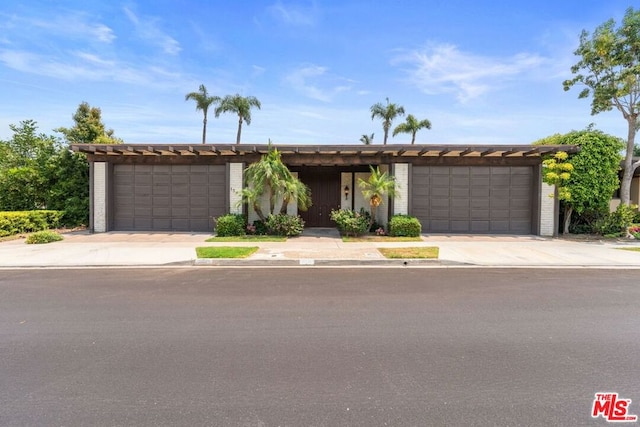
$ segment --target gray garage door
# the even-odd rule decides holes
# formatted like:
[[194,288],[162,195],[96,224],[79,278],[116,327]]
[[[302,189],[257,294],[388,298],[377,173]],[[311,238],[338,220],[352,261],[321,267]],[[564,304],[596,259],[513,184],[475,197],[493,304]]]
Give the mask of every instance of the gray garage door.
[[214,226],[212,218],[225,214],[226,173],[224,165],[114,165],[114,229],[125,231],[131,230],[142,231],[212,231]]
[[532,234],[533,167],[507,167],[413,166],[412,171],[412,214],[422,222],[423,232],[444,233],[477,233]]

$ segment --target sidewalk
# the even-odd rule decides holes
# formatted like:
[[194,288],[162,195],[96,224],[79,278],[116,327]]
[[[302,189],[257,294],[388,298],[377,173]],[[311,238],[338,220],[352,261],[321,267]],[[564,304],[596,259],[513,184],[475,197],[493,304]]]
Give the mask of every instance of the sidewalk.
[[[0,267],[67,267],[204,265],[227,266],[419,266],[442,267],[467,266],[512,267],[593,267],[640,268],[640,253],[617,249],[627,247],[640,247],[640,242],[631,240],[627,242],[576,241],[528,236],[454,235],[424,235],[422,242],[366,242],[344,243],[334,229],[307,230],[303,236],[289,239],[285,242],[244,242],[206,243],[209,233],[140,233],[114,232],[95,234],[76,232],[65,234],[63,241],[42,245],[28,245],[21,239],[0,243]],[[196,246],[258,246],[259,250],[247,259],[207,260],[196,260],[195,250]],[[391,260],[384,258],[377,247],[438,246],[440,251],[439,260]]]

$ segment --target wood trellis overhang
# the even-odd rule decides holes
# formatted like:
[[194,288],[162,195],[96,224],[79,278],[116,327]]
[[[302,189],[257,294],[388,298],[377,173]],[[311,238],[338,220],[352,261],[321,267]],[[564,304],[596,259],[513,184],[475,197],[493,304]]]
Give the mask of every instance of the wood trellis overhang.
[[[541,157],[559,152],[576,153],[579,147],[571,145],[546,145],[542,146],[522,145],[436,145],[429,144],[411,145],[395,145],[275,145],[271,146],[280,152],[284,161],[289,164],[306,165],[344,165],[390,163],[420,163],[424,161],[445,160],[450,163],[502,162],[506,159],[518,158],[523,160],[528,159],[538,163]],[[254,162],[262,155],[268,153],[270,146],[265,144],[203,144],[114,144],[110,145],[98,144],[72,144],[73,151],[85,153],[91,161],[122,162],[159,162],[163,159],[171,163],[195,162],[201,163]],[[144,160],[158,159],[153,161]]]

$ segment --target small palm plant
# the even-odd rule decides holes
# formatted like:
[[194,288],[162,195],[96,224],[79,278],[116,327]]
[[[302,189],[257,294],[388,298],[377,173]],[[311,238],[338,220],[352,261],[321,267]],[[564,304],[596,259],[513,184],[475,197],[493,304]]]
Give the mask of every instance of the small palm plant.
[[397,184],[394,177],[385,172],[381,172],[379,167],[370,166],[370,177],[366,180],[360,178],[358,184],[365,199],[369,200],[371,217],[371,224],[376,223],[376,215],[378,207],[383,203],[383,199],[386,194],[391,197],[395,197],[397,190]]

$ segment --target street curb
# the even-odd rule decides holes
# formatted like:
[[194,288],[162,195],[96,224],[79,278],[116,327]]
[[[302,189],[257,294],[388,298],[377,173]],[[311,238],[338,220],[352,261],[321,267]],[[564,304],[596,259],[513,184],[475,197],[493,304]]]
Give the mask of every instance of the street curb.
[[272,259],[226,259],[200,258],[193,261],[193,266],[248,266],[271,267],[281,266],[292,267],[334,266],[401,266],[424,265],[443,265],[443,261],[436,259],[384,259],[370,260],[348,259],[283,259],[276,260]]

